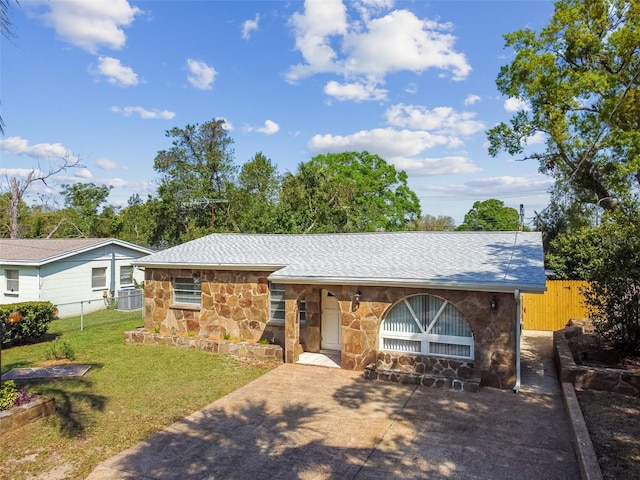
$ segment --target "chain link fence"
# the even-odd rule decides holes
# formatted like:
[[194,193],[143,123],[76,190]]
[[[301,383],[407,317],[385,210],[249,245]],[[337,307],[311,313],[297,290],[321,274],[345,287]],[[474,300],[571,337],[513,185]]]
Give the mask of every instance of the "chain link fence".
[[82,330],[91,326],[122,321],[123,313],[139,311],[141,320],[144,318],[143,299],[143,289],[128,289],[126,290],[119,290],[116,294],[73,302],[68,302],[56,304],[59,318],[56,322],[62,330]]

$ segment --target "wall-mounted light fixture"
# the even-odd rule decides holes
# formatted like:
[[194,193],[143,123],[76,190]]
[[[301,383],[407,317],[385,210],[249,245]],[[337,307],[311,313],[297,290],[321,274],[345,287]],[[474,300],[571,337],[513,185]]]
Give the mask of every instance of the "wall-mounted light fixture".
[[361,293],[358,289],[354,295],[352,299],[352,312],[355,312],[359,307],[361,295]]
[[496,310],[498,306],[498,300],[496,296],[494,296],[496,295],[492,296],[490,303],[490,307],[492,310]]

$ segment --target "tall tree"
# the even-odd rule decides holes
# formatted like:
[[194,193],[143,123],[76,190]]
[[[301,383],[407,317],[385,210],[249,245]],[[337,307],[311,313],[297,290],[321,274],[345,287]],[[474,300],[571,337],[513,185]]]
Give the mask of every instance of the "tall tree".
[[134,194],[129,199],[126,207],[119,212],[118,219],[120,226],[118,236],[119,239],[143,246],[151,246],[151,235],[154,228],[154,223],[155,217],[153,213],[159,202],[157,198],[148,197],[147,201],[144,203],[138,194]]
[[389,231],[406,229],[409,223],[420,215],[420,205],[417,196],[407,185],[407,174],[403,171],[398,171],[379,156],[364,151],[334,154],[318,155],[305,164],[300,165],[296,175],[288,175],[284,178],[282,200],[284,209],[300,230],[306,232],[323,231],[348,232],[385,230]]
[[[562,0],[555,3],[555,12],[550,23],[538,33],[527,28],[505,35],[506,46],[515,49],[515,57],[511,63],[502,67],[497,78],[498,89],[505,95],[523,101],[523,107],[508,123],[502,123],[489,130],[490,152],[494,157],[502,151],[539,161],[540,171],[553,177],[562,185],[557,191],[570,192],[572,202],[597,204],[608,211],[614,208],[617,200],[621,202],[630,198],[640,185],[640,3],[636,0]],[[527,154],[527,140],[542,133],[547,141],[544,151]]]
[[110,192],[113,187],[104,185],[98,186],[92,183],[86,184],[77,183],[72,185],[66,184],[62,185],[61,193],[64,198],[65,206],[69,208],[77,216],[76,221],[72,220],[83,234],[88,237],[107,237],[111,235],[111,227],[110,222],[114,215],[113,209],[108,206],[104,206],[100,212],[100,209],[106,202]]
[[261,152],[257,152],[253,158],[242,166],[237,179],[237,185],[230,185],[228,193],[229,200],[227,217],[234,230],[245,233],[271,233],[276,231],[276,212],[282,177],[278,174],[276,165]]
[[49,170],[45,172],[39,168],[30,170],[28,174],[23,178],[13,177],[7,178],[7,182],[10,196],[7,208],[9,219],[9,237],[15,239],[20,237],[19,226],[19,209],[24,197],[32,185],[40,180],[46,185],[48,179],[70,168],[76,168],[85,167],[76,159],[71,159],[69,154],[60,159],[59,163],[50,162]]
[[226,191],[236,169],[233,163],[233,140],[229,137],[224,120],[212,120],[200,125],[187,125],[183,128],[174,128],[166,132],[167,137],[173,138],[172,148],[158,152],[154,161],[154,169],[161,174],[158,192],[161,203],[155,231],[152,240],[154,244],[163,244],[173,245],[205,235],[215,229],[227,230],[227,220],[219,215],[213,216],[212,211],[220,200],[228,200]]
[[513,208],[505,206],[503,201],[495,199],[489,199],[484,201],[476,201],[470,211],[465,215],[463,223],[455,230],[462,231],[516,231],[519,227],[519,214],[517,210]]

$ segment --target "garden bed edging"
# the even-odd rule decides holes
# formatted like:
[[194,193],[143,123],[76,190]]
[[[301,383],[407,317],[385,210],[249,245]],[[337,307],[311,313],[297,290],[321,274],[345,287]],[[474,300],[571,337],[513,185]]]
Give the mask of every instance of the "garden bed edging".
[[55,402],[54,398],[48,397],[38,397],[30,402],[7,410],[0,411],[0,436],[11,431],[22,427],[36,420],[50,416],[55,412]]
[[283,350],[281,346],[273,344],[265,344],[213,339],[208,338],[173,335],[149,332],[145,327],[131,331],[124,332],[126,342],[133,343],[163,345],[194,349],[217,354],[225,354],[243,360],[270,360],[279,362],[283,362]]

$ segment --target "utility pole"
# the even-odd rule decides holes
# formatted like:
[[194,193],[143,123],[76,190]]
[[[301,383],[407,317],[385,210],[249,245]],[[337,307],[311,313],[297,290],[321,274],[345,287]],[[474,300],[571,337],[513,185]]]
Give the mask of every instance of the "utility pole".
[[521,233],[524,229],[524,215],[525,217],[524,205],[522,204],[520,204],[520,218],[519,231],[521,231]]
[[211,232],[213,233],[215,230],[214,222],[215,220],[215,205],[219,203],[228,203],[228,200],[220,199],[201,198],[195,199],[185,202],[181,202],[181,206],[186,207],[206,207],[211,206]]

